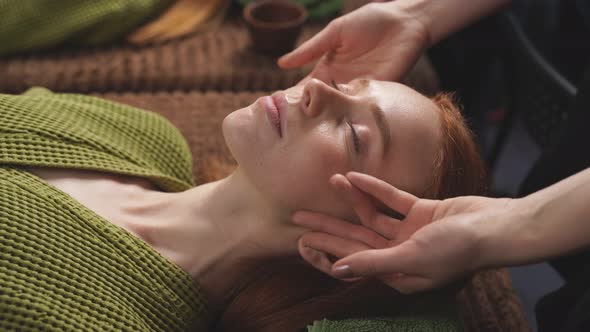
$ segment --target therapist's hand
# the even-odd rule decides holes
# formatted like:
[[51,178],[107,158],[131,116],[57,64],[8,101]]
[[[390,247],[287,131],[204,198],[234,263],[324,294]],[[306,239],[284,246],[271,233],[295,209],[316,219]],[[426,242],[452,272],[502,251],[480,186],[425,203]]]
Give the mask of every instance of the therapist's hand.
[[[294,215],[293,222],[313,230],[300,237],[299,252],[304,259],[317,268],[337,278],[352,280],[362,277],[374,276],[403,293],[410,293],[441,286],[464,274],[485,266],[486,260],[482,247],[483,236],[480,231],[490,227],[481,227],[500,217],[501,213],[510,207],[512,200],[470,196],[441,200],[420,199],[369,175],[351,172],[344,176],[336,175],[331,180],[353,207],[363,225],[358,225],[326,215],[309,212],[299,212]],[[405,216],[402,222],[377,211],[375,199]],[[329,255],[340,259],[334,264],[328,259]]]
[[316,78],[328,83],[332,80],[339,82],[348,82],[354,78],[361,77],[383,80],[400,80],[409,71],[428,44],[428,33],[425,26],[409,12],[392,3],[372,3],[334,20],[319,33],[290,53],[281,57],[278,61],[279,66],[285,69],[299,67],[321,58],[308,78]]

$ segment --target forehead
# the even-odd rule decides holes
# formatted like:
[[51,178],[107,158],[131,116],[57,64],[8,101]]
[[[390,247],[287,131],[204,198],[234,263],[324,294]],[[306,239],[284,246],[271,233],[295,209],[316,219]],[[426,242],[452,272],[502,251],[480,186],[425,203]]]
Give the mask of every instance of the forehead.
[[357,83],[359,87],[363,86],[363,93],[373,100],[384,112],[386,121],[391,133],[391,143],[386,154],[385,160],[374,165],[375,175],[397,186],[415,193],[421,192],[429,182],[432,169],[441,141],[441,125],[439,109],[431,100],[407,86],[393,82],[371,81],[362,80]]
[[384,110],[395,108],[411,111],[419,109],[423,110],[423,112],[416,113],[416,116],[423,115],[433,117],[437,116],[438,107],[428,98],[418,92],[407,86],[399,83],[393,82],[360,79],[349,82],[361,93],[370,97]]

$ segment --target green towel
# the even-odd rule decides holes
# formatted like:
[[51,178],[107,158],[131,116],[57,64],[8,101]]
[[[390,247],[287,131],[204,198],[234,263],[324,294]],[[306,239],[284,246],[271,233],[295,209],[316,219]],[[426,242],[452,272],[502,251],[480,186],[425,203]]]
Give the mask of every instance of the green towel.
[[0,331],[186,331],[205,325],[208,315],[204,296],[189,275],[144,242],[83,206],[66,194],[25,170],[24,166],[44,166],[95,170],[146,177],[163,190],[170,191],[186,190],[192,186],[191,156],[183,137],[166,119],[153,113],[87,96],[55,94],[43,89],[34,89],[22,96],[0,95]]
[[170,0],[5,0],[0,0],[0,56],[26,51],[51,47],[62,44],[95,46],[108,43],[117,40],[148,19],[156,16],[173,1]]
[[417,295],[405,296],[398,308],[389,308],[390,316],[386,314],[377,317],[357,318],[334,320],[325,319],[320,321],[316,321],[308,327],[308,332],[431,332],[453,332],[464,331],[455,301],[455,293],[462,283],[458,282],[443,289]]
[[163,117],[155,113],[94,97],[72,94],[55,94],[44,88],[32,88],[23,95],[0,95],[0,135],[0,163],[27,166],[46,166],[68,168],[86,169],[138,176],[149,179],[162,189],[168,191],[182,191],[194,186],[192,175],[192,158],[187,144],[180,132]]
[[325,319],[321,321],[317,321],[312,325],[308,327],[308,332],[449,332],[462,331],[461,323],[452,315],[432,315],[418,315],[414,316],[406,315],[402,317],[371,318],[359,319],[333,320],[332,321]]

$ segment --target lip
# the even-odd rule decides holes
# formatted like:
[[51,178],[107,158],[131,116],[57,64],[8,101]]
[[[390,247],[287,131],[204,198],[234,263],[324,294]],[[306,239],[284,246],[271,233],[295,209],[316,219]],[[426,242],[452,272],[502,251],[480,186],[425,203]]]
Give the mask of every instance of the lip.
[[275,104],[275,99],[271,96],[265,96],[260,99],[268,120],[272,126],[276,128],[279,137],[282,137],[281,118],[280,110],[276,103]]

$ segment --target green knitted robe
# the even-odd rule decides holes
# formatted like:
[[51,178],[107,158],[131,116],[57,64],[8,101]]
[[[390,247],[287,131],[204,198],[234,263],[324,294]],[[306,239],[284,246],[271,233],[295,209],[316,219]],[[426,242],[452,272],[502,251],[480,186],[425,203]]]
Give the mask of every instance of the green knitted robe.
[[0,56],[26,51],[52,47],[63,44],[92,46],[105,44],[119,39],[145,21],[157,15],[170,4],[172,0],[17,0],[0,0]]
[[[97,215],[66,194],[26,170],[30,166],[41,166],[93,170],[136,176],[148,179],[163,191],[183,191],[193,186],[190,152],[181,134],[164,118],[153,113],[93,97],[65,94],[55,94],[37,87],[22,95],[0,95],[0,331],[205,331],[207,323],[207,305],[198,285],[183,271],[141,240]],[[374,320],[320,321],[309,327],[310,331],[393,331],[399,328],[405,331],[457,331],[460,325],[452,314]]]

